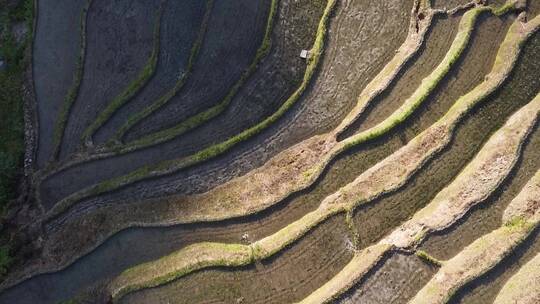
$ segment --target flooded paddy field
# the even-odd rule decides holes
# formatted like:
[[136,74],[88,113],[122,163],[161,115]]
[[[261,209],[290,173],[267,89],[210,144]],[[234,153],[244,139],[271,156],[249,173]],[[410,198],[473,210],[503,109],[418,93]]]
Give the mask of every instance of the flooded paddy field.
[[[37,164],[40,168],[49,160],[53,152],[53,135],[56,119],[61,109],[64,97],[70,89],[80,53],[81,37],[81,20],[85,6],[85,0],[73,1],[69,0],[63,1],[56,1],[39,1],[37,9],[39,14],[37,20],[33,54],[33,68],[35,91],[38,107],[38,116],[40,131],[37,160]],[[64,64],[56,64],[60,59]]]
[[158,2],[138,1],[130,2],[121,0],[113,1],[93,0],[88,11],[86,29],[86,46],[82,78],[77,97],[69,110],[60,152],[61,160],[76,151],[82,144],[81,136],[84,130],[112,98],[120,93],[137,75],[151,55],[154,37],[154,28],[160,20],[160,8]]
[[344,304],[363,303],[389,303],[396,304],[407,303],[430,278],[436,272],[436,267],[425,263],[424,261],[414,255],[408,255],[396,253],[391,256],[369,274],[365,280],[359,283],[339,299],[336,303]]

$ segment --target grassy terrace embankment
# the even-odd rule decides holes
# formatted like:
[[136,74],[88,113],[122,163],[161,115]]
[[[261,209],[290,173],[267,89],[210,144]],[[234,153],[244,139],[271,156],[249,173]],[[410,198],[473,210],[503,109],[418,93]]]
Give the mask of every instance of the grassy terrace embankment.
[[[117,168],[116,164],[118,163],[113,161],[115,160],[111,160],[113,165],[105,165],[109,163],[105,163],[101,165],[99,169],[95,170],[90,170],[95,173],[89,174],[85,174],[83,171],[79,172],[78,170],[73,172],[77,172],[76,177],[77,179],[82,178],[95,178],[96,174],[102,175],[105,171],[106,172],[110,171],[110,168],[114,168],[117,169]],[[355,54],[353,47],[358,47],[358,45],[354,44],[350,45],[347,45],[348,52],[354,54]],[[332,83],[340,79],[335,80],[335,76],[332,74],[329,75],[329,80],[324,82],[332,82]],[[54,188],[63,189],[67,189],[73,186],[73,185],[68,184],[60,187],[56,187]],[[275,94],[276,90],[272,90],[266,89],[267,93],[271,95],[271,94]],[[305,132],[306,130],[305,126],[300,129],[296,128],[293,128],[293,130],[298,130],[302,132]],[[325,88],[324,94],[332,95],[331,93],[335,91],[334,89],[328,92],[327,92]],[[295,52],[293,53],[295,60],[299,60],[298,58],[298,54]],[[183,148],[173,149],[170,151],[178,151],[178,149],[183,149],[186,147],[181,147]],[[325,95],[319,97],[323,98],[328,98],[330,97]],[[359,65],[360,64],[366,65],[364,61],[360,61]],[[89,170],[92,168],[86,167],[85,166],[85,170]],[[339,94],[339,95],[344,94],[340,89]],[[163,157],[163,155],[157,155],[156,153],[156,157]],[[362,24],[361,20],[360,20],[355,21],[361,24]],[[70,180],[72,178],[66,177],[66,180]],[[280,101],[280,96],[276,96],[277,100],[278,98]],[[161,153],[162,154],[164,154],[159,151],[162,151],[156,149],[156,151]],[[346,26],[349,23],[345,23]],[[292,26],[289,23],[288,26]],[[333,69],[332,72],[336,72]],[[324,83],[320,85],[326,85]],[[253,88],[249,88],[250,91]],[[281,143],[284,140],[280,140]],[[351,21],[353,20],[349,21],[347,22],[353,22]],[[257,96],[252,96],[253,98]],[[302,123],[303,125],[306,123]],[[266,102],[268,101],[263,101]]]
[[453,258],[445,262],[433,279],[428,282],[410,303],[446,303],[458,289],[491,269],[528,237],[540,224],[540,206],[538,199],[540,192],[540,170],[506,209],[503,218],[503,226],[478,239]]
[[143,179],[172,173],[186,167],[205,161],[222,153],[228,150],[235,145],[259,133],[279,119],[299,99],[314,74],[322,53],[326,30],[327,23],[335,1],[329,1],[319,25],[316,38],[312,50],[312,54],[302,82],[295,92],[282,104],[278,110],[258,124],[223,142],[219,143],[188,157],[161,162],[155,165],[147,165],[126,175],[100,183],[96,185],[76,193],[55,205],[48,216],[54,217],[64,211],[59,212],[57,211],[67,209],[71,205],[82,198],[113,190],[119,187],[127,185]]
[[[132,127],[125,133],[124,140],[129,142],[168,128],[172,128],[179,124],[216,105],[225,98],[228,93],[254,60],[265,33],[272,2],[271,0],[260,0],[253,2],[241,1],[234,5],[215,2],[213,11],[205,38],[201,46],[200,55],[194,64],[193,70],[184,87],[180,93],[150,115]],[[219,14],[223,14],[227,12],[227,19],[220,19]],[[203,120],[199,114],[199,120]]]
[[[517,304],[532,304],[540,302],[540,254],[537,254],[532,260],[523,265],[517,273],[509,279],[500,292],[495,300],[494,304],[516,303]],[[535,192],[540,194],[540,189]],[[540,185],[536,186],[540,188]]]
[[[303,235],[313,227],[336,212],[351,212],[357,204],[366,203],[379,195],[403,184],[402,178],[406,179],[416,170],[416,166],[421,165],[430,154],[420,152],[424,148],[433,154],[441,148],[430,146],[420,140],[421,136],[410,146],[419,148],[419,159],[415,159],[415,153],[402,153],[402,158],[408,156],[414,160],[409,160],[391,157],[380,163],[362,175],[354,182],[323,201],[320,208],[308,214],[300,220],[291,224],[277,233],[250,245],[253,254],[242,260],[244,264],[254,260],[260,260],[272,255]],[[481,191],[492,191],[517,161],[521,144],[532,127],[540,110],[540,97],[536,99],[512,117],[506,125],[491,138],[477,157],[452,185],[439,194],[445,199],[450,194],[454,195],[454,200],[463,199],[463,194],[474,192],[462,188],[471,187],[478,190],[472,197],[467,197],[466,202],[453,210],[446,204],[450,201],[439,202],[436,197],[431,205],[441,205],[451,209],[447,215],[454,211],[458,219],[461,211],[470,208],[467,201],[476,202],[484,195]],[[180,264],[179,268],[157,267],[151,263],[129,271],[112,285],[112,294],[127,292],[146,286],[163,283],[199,268],[209,266],[217,266],[208,261],[220,263],[219,250],[214,250],[212,255],[204,254],[207,260],[201,264],[197,263],[185,265],[177,262],[190,260],[189,254],[185,255],[181,252],[176,255],[172,255],[162,259],[158,263],[166,263],[171,266]],[[434,231],[449,224],[439,222],[436,224],[431,221],[426,222],[433,210],[431,206],[416,215],[407,227],[417,231],[414,235],[402,240],[403,235],[391,236],[382,244],[393,244],[400,247],[402,243],[417,242],[432,226]],[[490,178],[490,182],[480,185],[473,183],[478,174]],[[456,115],[460,118],[459,105],[449,112],[449,117]],[[397,171],[401,177],[389,178],[388,173]],[[439,134],[444,127],[435,124],[433,130]],[[144,273],[150,268],[158,272],[145,277]],[[461,111],[467,110],[467,102],[461,104]],[[371,180],[381,181],[380,185],[372,184]],[[444,219],[451,222],[457,219],[451,217]],[[380,180],[383,176],[390,179],[384,182]],[[358,191],[362,192],[363,199],[358,197]],[[415,150],[408,150],[406,146],[402,151],[411,152]],[[439,122],[444,126],[444,118]],[[429,141],[433,136],[425,136]],[[372,174],[381,175],[378,179]],[[403,170],[394,167],[399,165]],[[382,255],[374,255],[378,259]],[[422,227],[427,227],[425,231]]]
[[[64,125],[71,105],[76,97],[82,76],[82,71],[84,63],[86,15],[91,1],[76,1],[66,0],[62,1],[50,0],[38,1],[38,8],[39,18],[36,18],[36,34],[33,44],[33,72],[38,110],[39,132],[37,157],[37,164],[40,169],[53,157],[60,144]],[[56,9],[56,4],[63,9]],[[56,64],[61,59],[63,64]]]
[[[124,298],[119,302],[126,303],[137,303],[154,302],[157,298],[180,303],[189,303],[202,301],[233,302],[242,296],[247,303],[288,303],[300,300],[329,279],[343,267],[350,259],[353,253],[347,236],[348,230],[343,216],[337,216],[329,219],[316,227],[302,239],[290,246],[284,251],[268,259],[263,260],[257,263],[234,269],[216,268],[204,270],[184,278],[156,288],[134,293]],[[189,298],[183,295],[190,293]]]
[[[459,29],[459,23],[461,18],[461,14],[450,15],[448,14],[439,14],[435,15],[426,35],[425,41],[414,55],[399,72],[396,78],[390,86],[370,101],[356,118],[353,124],[346,129],[339,132],[338,141],[345,139],[360,132],[368,130],[383,121],[399,108],[407,100],[409,100],[424,79],[429,76],[444,58],[452,44]],[[462,56],[457,56],[458,60]]]
[[[78,97],[84,72],[87,44],[87,24],[89,11],[92,5],[93,0],[88,0],[83,7],[80,15],[79,36],[79,52],[76,64],[74,70],[72,83],[69,89],[63,98],[63,102],[61,104],[54,123],[54,129],[52,137],[52,150],[49,159],[48,158],[49,163],[57,161],[59,157],[65,130],[72,107]],[[50,121],[51,117],[42,117]]]
[[[419,209],[424,206],[459,173],[466,164],[477,152],[493,131],[504,122],[509,115],[521,105],[529,101],[531,96],[523,99],[512,101],[492,102],[485,100],[478,103],[457,125],[450,142],[437,157],[430,161],[406,183],[404,187],[395,192],[384,196],[367,206],[357,209],[354,218],[361,243],[365,246],[377,241],[390,231],[393,226],[387,224],[392,222],[394,226],[406,220]],[[481,83],[488,74],[481,73],[469,79],[478,70],[469,68],[460,71],[461,76],[450,86],[445,88],[442,93],[432,97],[437,103],[449,101],[453,102]],[[490,33],[492,25],[502,22],[496,18],[490,17],[479,27],[478,39],[473,46],[475,50],[469,60],[465,60],[459,69],[469,65],[484,64],[488,67],[492,67],[493,59],[484,63],[478,58],[486,54],[484,47],[489,47],[489,43],[485,44],[486,40],[493,39],[494,54],[501,42]],[[442,111],[437,107],[430,106],[426,111],[433,114]],[[507,26],[502,26],[501,37],[506,33]]]
[[538,151],[540,151],[540,129],[537,125],[531,136],[529,141],[525,144],[524,149],[523,156],[507,179],[503,183],[496,192],[487,199],[486,202],[474,209],[461,221],[448,229],[436,234],[430,236],[419,248],[427,252],[437,259],[442,260],[450,259],[479,237],[501,226],[501,217],[504,210],[509,203],[532,177],[540,167],[540,158],[538,158]]
[[116,155],[129,152],[168,141],[198,127],[223,113],[228,107],[235,96],[257,69],[262,60],[267,56],[270,51],[271,43],[271,38],[275,16],[277,12],[278,4],[277,0],[272,0],[269,11],[263,37],[260,45],[255,54],[253,60],[241,75],[237,82],[233,84],[231,88],[220,102],[206,110],[193,115],[185,120],[170,128],[163,129],[151,134],[141,137],[136,138],[126,144],[115,147],[114,143],[121,140],[131,127],[135,126],[138,122],[152,114],[157,108],[146,108],[143,114],[138,121],[129,122],[125,127],[123,127],[110,144],[112,147],[106,149],[114,151],[112,155]]
[[[258,133],[271,124],[286,112],[299,98],[309,82],[314,73],[322,48],[322,44],[324,40],[324,33],[326,29],[326,23],[332,8],[327,6],[327,11],[323,19],[320,24],[317,38],[315,42],[311,59],[303,81],[301,85],[293,95],[281,106],[279,110],[259,124],[253,127],[248,129],[224,142],[217,144],[188,157],[162,162],[155,165],[149,165],[132,172],[127,175],[118,177],[98,184],[83,190],[68,197],[57,204],[55,208],[62,209],[87,196],[92,196],[145,179],[171,173],[179,170],[207,160],[220,154],[226,151],[235,145]],[[414,34],[416,40],[422,40],[422,36],[418,37]],[[430,23],[426,21],[424,24]],[[316,52],[317,48],[320,51]]]
[[[104,130],[103,133],[109,133],[110,137],[104,145],[78,155],[52,170],[53,172],[73,166],[79,163],[102,158],[116,156],[162,143],[173,139],[191,130],[196,128],[219,115],[225,111],[237,93],[257,69],[261,62],[270,51],[273,25],[278,4],[278,0],[272,0],[269,11],[263,37],[260,46],[257,50],[252,61],[229,91],[222,101],[206,110],[194,114],[171,128],[160,130],[142,137],[139,137],[123,144],[123,136],[134,126],[170,102],[180,93],[193,69],[193,65],[197,58],[208,24],[213,1],[208,1],[208,13],[203,19],[200,32],[191,50],[186,69],[171,90],[158,97],[149,97],[156,99],[144,108],[139,107],[139,111],[129,116],[125,113],[119,117],[125,119],[125,123],[117,119],[115,124],[123,124],[118,129]],[[105,116],[98,117],[88,131],[92,134],[108,120],[113,118],[113,113],[116,117],[116,111],[123,105],[113,101],[107,109],[101,113]],[[171,67],[167,63],[163,77],[176,78],[176,72],[166,71]],[[144,100],[146,91],[142,91],[142,93],[131,97]],[[164,79],[156,78],[157,86],[163,86]],[[121,97],[126,97],[117,100],[127,102],[128,95],[123,93]],[[174,14],[171,18],[178,18]],[[173,21],[164,20],[164,23]],[[151,57],[156,60],[157,66],[157,57]],[[170,36],[165,40],[170,41]],[[174,51],[168,50],[167,54]]]
[[[494,191],[511,168],[507,167],[515,162],[518,155],[508,158],[504,161],[497,163],[492,160],[501,160],[508,155],[503,156],[492,148],[504,137],[518,144],[518,148],[514,145],[513,149],[519,148],[519,142],[524,140],[523,137],[517,140],[513,137],[515,132],[512,128],[517,128],[523,131],[523,126],[517,126],[522,115],[528,116],[532,113],[527,113],[535,103],[537,108],[540,97],[535,101],[529,104],[512,117],[506,125],[493,135],[484,148],[459,176],[449,186],[439,193],[433,201],[420,211],[414,215],[412,219],[403,224],[388,236],[376,244],[359,251],[348,265],[335,277],[303,301],[301,303],[314,303],[327,302],[336,297],[341,293],[347,290],[356,282],[362,279],[377,263],[382,256],[393,248],[413,248],[423,240],[429,234],[448,227],[457,221],[474,205],[480,202],[485,196]],[[363,259],[361,255],[376,251],[375,257],[369,260]],[[479,181],[479,176],[490,180],[485,184]],[[538,117],[538,107],[533,114],[534,118]],[[483,173],[490,173],[488,178]],[[473,171],[474,167],[480,169]],[[477,191],[469,191],[473,188]]]
[[[302,223],[295,223],[276,234],[254,243],[249,246],[243,245],[236,245],[231,251],[227,251],[227,256],[222,259],[215,256],[221,256],[220,244],[202,244],[194,245],[174,254],[157,261],[136,267],[126,272],[116,281],[112,282],[113,290],[127,281],[133,280],[127,289],[120,291],[120,293],[146,286],[154,286],[184,275],[198,268],[227,264],[228,266],[243,265],[266,257],[275,253],[284,241],[288,237],[297,238],[301,230],[308,229],[317,221],[321,213],[312,213],[307,216]],[[456,182],[439,195],[444,200],[457,189],[462,190],[464,185],[469,185],[478,175],[487,176],[478,171],[493,173],[494,180],[489,182],[486,190],[490,191],[496,185],[499,172],[490,172],[493,168],[501,169],[503,162],[494,162],[492,158],[505,157],[514,156],[514,160],[520,154],[516,152],[526,136],[528,130],[537,117],[540,110],[540,98],[537,98],[536,102],[532,102],[517,114],[498,132],[490,140],[477,158]],[[427,227],[432,227],[431,222],[424,221],[432,216],[437,218],[439,209],[433,208],[440,205],[441,199],[433,201],[431,208],[424,209],[424,213],[419,213],[410,223],[426,224]],[[383,253],[376,250],[362,251],[360,262],[373,259],[377,260],[381,258]],[[454,207],[452,202],[447,201],[442,204],[451,209],[442,216],[453,214],[459,218],[461,208],[467,208],[467,203]],[[451,196],[449,200],[462,199],[461,193],[472,193],[467,190],[463,190],[456,196]],[[392,245],[383,244],[373,249],[389,250]],[[228,265],[227,258],[233,251],[235,259],[230,259],[232,265]],[[506,168],[514,162],[506,159]],[[349,267],[352,272],[363,268]],[[339,201],[339,195],[345,195],[345,193],[340,193],[335,195]],[[507,148],[500,148],[503,142]],[[302,228],[294,229],[301,225],[306,225]],[[198,258],[192,259],[194,252]],[[154,278],[147,283],[148,277]],[[472,188],[479,187],[476,183]],[[391,240],[388,244],[396,243]],[[519,124],[526,121],[524,125]],[[399,233],[403,232],[398,229]]]
[[[500,190],[487,200],[486,207],[479,208],[472,213],[461,223],[455,227],[436,235],[431,236],[421,247],[439,259],[449,259],[471,242],[501,225],[500,219],[505,207],[531,177],[540,167],[540,159],[539,155],[540,147],[540,132],[537,128],[530,142],[526,145],[525,157],[518,165],[509,179],[502,185]],[[523,64],[517,65],[513,82],[502,88],[501,92],[496,99],[490,99],[488,103],[496,102],[500,99],[511,101],[516,100],[516,96],[520,96],[519,99],[532,95],[540,89],[540,82],[536,76],[540,68],[538,57],[532,54],[539,54],[540,42],[540,35],[536,34],[525,47],[525,54],[531,54],[522,58]]]
[[[442,267],[441,272],[453,273],[446,262],[416,249],[428,236],[448,230],[465,221],[467,213],[489,203],[521,167],[520,158],[531,159],[530,146],[534,146],[539,113],[540,97],[532,98],[538,91],[538,81],[530,79],[537,65],[531,64],[537,56],[525,42],[540,24],[536,18],[526,24],[524,14],[513,24],[495,59],[490,59],[494,51],[485,51],[486,58],[480,59],[481,49],[499,45],[498,34],[507,30],[505,20],[512,20],[513,14],[501,19],[488,16],[489,8],[469,3],[461,9],[461,25],[469,23],[467,32],[462,26],[439,67],[433,67],[444,48],[431,53],[439,45],[428,37],[423,45],[423,29],[418,20],[431,24],[435,11],[413,9],[412,29],[416,29],[416,49],[407,50],[412,57],[401,57],[403,65],[393,70],[386,86],[380,81],[382,91],[361,99],[337,132],[324,133],[302,144],[310,144],[307,159],[322,167],[318,173],[296,166],[297,173],[307,185],[299,194],[281,185],[292,179],[287,174],[278,185],[267,183],[266,188],[278,188],[284,196],[259,209],[248,203],[233,210],[229,205],[236,193],[220,196],[218,191],[179,199],[174,197],[165,201],[138,201],[129,209],[118,198],[130,188],[143,187],[140,191],[163,190],[173,180],[170,176],[133,183],[119,191],[107,191],[84,199],[73,208],[29,229],[43,228],[44,242],[39,244],[39,256],[13,272],[2,288],[40,273],[66,268],[59,272],[40,275],[4,291],[0,299],[9,302],[55,302],[77,296],[76,301],[109,301],[107,293],[115,294],[127,303],[166,301],[186,302],[215,301],[261,303],[290,301],[325,302],[356,285],[360,287],[378,274],[377,270],[393,258],[414,252],[428,262]],[[498,275],[503,264],[516,262],[516,252],[527,247],[531,254],[537,252],[528,233],[538,229],[529,227],[529,231],[521,231],[513,244],[499,244],[502,255],[475,269],[469,277],[454,277],[433,296],[434,301],[444,301],[456,290],[469,301],[487,304],[514,269],[492,281],[483,274]],[[185,205],[206,195],[220,202],[211,206],[215,214],[231,208],[233,216],[251,215],[246,218],[161,228],[129,229],[111,237],[103,246],[95,247],[116,232],[129,226],[168,225],[208,219],[204,205]],[[407,286],[399,301],[407,301],[424,283],[417,282]],[[399,108],[395,92],[402,90],[410,95]],[[186,136],[193,137],[218,126],[208,124]],[[488,35],[486,29],[495,19],[502,25]],[[412,219],[381,240],[384,235],[412,215]],[[440,23],[435,22],[431,33],[444,44],[444,38],[434,34]],[[510,3],[493,12],[501,14],[511,9]],[[457,177],[453,179],[479,149],[478,154]],[[463,251],[476,255],[473,244]],[[283,173],[295,161],[280,166]],[[150,214],[147,210],[150,202],[157,203]],[[188,187],[181,185],[168,193],[177,192]],[[109,284],[108,279],[129,268]],[[43,286],[51,291],[43,299]],[[359,134],[354,123],[362,120]],[[227,120],[229,116],[222,115],[215,122]],[[70,263],[95,249],[77,263]],[[385,286],[400,287],[389,280]],[[484,69],[494,63],[491,74]],[[132,254],[119,260],[128,249]],[[343,138],[348,132],[355,133],[351,138]],[[267,182],[264,174],[256,181]],[[449,100],[458,101],[449,109]],[[531,176],[527,166],[523,176]],[[494,214],[488,213],[490,226]],[[467,243],[468,235],[457,247]],[[421,290],[417,299],[425,300]],[[432,275],[426,271],[424,282]],[[75,232],[63,238],[71,228]],[[394,111],[387,116],[384,108]],[[260,132],[277,127],[273,124]],[[213,168],[210,160],[204,167]],[[494,41],[485,43],[486,36]],[[243,151],[257,151],[255,147]],[[506,124],[498,128],[511,115]]]

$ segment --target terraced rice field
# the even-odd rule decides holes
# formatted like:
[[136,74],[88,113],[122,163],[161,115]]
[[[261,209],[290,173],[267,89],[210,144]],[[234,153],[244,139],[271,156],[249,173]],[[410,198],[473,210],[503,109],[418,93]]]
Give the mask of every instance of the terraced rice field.
[[[540,0],[377,0],[189,0],[179,1],[105,0],[35,1],[31,51],[26,53],[31,90],[26,107],[26,159],[21,197],[0,228],[9,233],[10,261],[6,275],[0,277],[0,303],[525,303],[540,303]],[[299,55],[308,49],[307,59]]]

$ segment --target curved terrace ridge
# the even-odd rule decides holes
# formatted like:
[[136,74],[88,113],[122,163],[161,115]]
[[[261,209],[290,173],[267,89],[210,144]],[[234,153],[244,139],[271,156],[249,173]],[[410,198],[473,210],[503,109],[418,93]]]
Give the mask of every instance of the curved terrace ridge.
[[[327,283],[305,298],[301,303],[327,303],[336,298],[348,290],[368,274],[370,270],[374,268],[382,257],[393,250],[406,250],[416,247],[431,233],[442,230],[458,221],[465,213],[495,190],[511,169],[508,165],[516,162],[519,155],[514,155],[514,157],[506,160],[507,170],[494,170],[490,167],[498,168],[501,164],[493,163],[493,159],[497,159],[500,156],[497,151],[483,149],[478,155],[450,185],[438,194],[434,200],[416,214],[413,218],[396,229],[388,236],[376,244],[357,252],[349,264],[339,273]],[[520,123],[518,119],[522,115],[531,113],[522,112],[534,103],[531,103],[510,118],[510,125],[506,125],[497,132],[484,147],[500,142],[500,135],[506,133],[507,138],[515,135],[506,128]],[[460,190],[478,186],[478,176],[482,176],[479,171],[472,171],[473,167],[480,168],[485,172],[492,170],[493,175],[487,186],[480,184],[479,192],[473,193]],[[377,252],[376,256],[366,260],[363,256],[373,251]],[[446,197],[451,190],[457,190],[451,198]],[[533,121],[537,119],[538,113],[537,107],[534,117]],[[466,199],[461,200],[464,193],[469,195]],[[538,95],[535,102],[538,108]],[[503,174],[497,177],[497,173]],[[519,142],[523,142],[524,138]]]
[[154,0],[0,0],[0,88],[0,108],[7,108],[0,121],[0,302],[25,304],[124,303],[388,303],[431,304],[456,303],[530,304],[540,302],[540,5],[540,0],[384,0],[379,2],[342,0]]
[[[418,293],[409,303],[414,304],[428,304],[447,303],[458,289],[467,283],[476,279],[497,265],[503,258],[507,256],[535,230],[540,223],[540,185],[540,172],[539,170],[507,208],[503,216],[503,225],[499,228],[486,235],[479,238],[450,260],[442,262],[442,266],[437,273]],[[537,292],[528,295],[538,298],[538,286],[531,282],[528,277],[522,279],[521,284],[531,285],[531,288],[523,289]],[[516,291],[509,293],[510,284],[505,291],[509,297],[516,297]],[[503,303],[523,303],[517,299]],[[497,301],[503,301],[501,296]]]
[[128,102],[140,92],[153,76],[156,70],[160,51],[160,35],[162,18],[166,0],[162,0],[158,10],[153,35],[153,46],[152,51],[145,65],[141,69],[136,77],[129,83],[125,89],[113,98],[82,133],[81,140],[86,148],[94,146],[92,136],[116,111],[118,109]]
[[[509,281],[505,284],[495,300],[494,304],[503,304],[507,303],[524,304],[532,304],[540,302],[540,254],[537,254],[533,259],[526,264],[522,266],[518,272],[508,280]],[[540,190],[538,189],[532,190],[526,189],[528,192],[533,191],[540,197]],[[527,187],[540,187],[540,182],[533,185],[527,185]]]
[[[361,135],[357,135],[354,139],[362,136],[366,138],[357,139],[355,143],[345,148],[339,146],[336,140],[336,134],[332,133],[311,138],[279,154],[267,163],[271,169],[284,158],[293,160],[299,157],[289,168],[296,168],[297,174],[303,176],[303,179],[297,178],[296,181],[304,181],[309,182],[299,188],[296,184],[291,186],[296,190],[289,190],[287,196],[291,192],[300,190],[307,187],[314,182],[327,163],[336,155],[348,148],[373,137],[365,135],[370,133],[366,131]],[[416,32],[415,25],[418,21],[415,13],[412,19],[408,38],[398,51],[396,57],[387,65],[383,71],[365,90],[378,86],[375,91],[361,96],[358,103],[362,105],[351,112],[345,120],[355,120],[367,106],[374,97],[388,86],[400,69],[412,56],[417,51],[424,40],[424,36],[435,13],[441,13],[441,11],[429,11],[425,19],[421,23],[419,32]],[[452,53],[443,65],[442,62],[438,72],[430,78],[441,78],[447,72],[450,65],[454,63],[463,50],[470,37],[471,27],[467,27],[468,32],[460,39]],[[410,98],[404,108],[408,110],[408,114],[424,100],[427,95],[426,88],[422,88],[423,91]],[[173,170],[176,171],[208,159],[209,158],[203,155],[200,161],[197,156],[199,154],[180,160],[180,164]],[[403,108],[401,112],[397,112],[383,124],[379,126],[374,130],[384,134],[392,126],[398,125],[399,121],[396,121],[395,116],[403,115]],[[80,200],[88,195],[92,196],[96,194],[82,194],[90,189],[88,189],[72,195],[61,202],[61,205],[66,204],[73,204],[76,200]],[[150,176],[144,176],[143,172],[139,169],[138,177],[133,179],[126,176],[115,179],[119,184],[126,185],[143,178],[147,178]],[[319,153],[326,156],[324,165],[317,168],[308,168],[312,163],[303,164],[306,162],[315,162]],[[285,172],[281,171],[276,178],[272,172],[264,179],[276,179],[275,183],[279,183],[286,187],[281,181]],[[268,167],[264,166],[252,173],[248,173],[245,177],[250,177],[260,172],[268,171]],[[152,171],[151,177],[165,173],[166,172],[157,172],[148,168],[146,170]],[[437,82],[432,79],[428,91],[432,91]],[[171,166],[164,165],[157,165],[166,169],[167,173],[171,173]],[[259,183],[253,185],[268,189],[268,181],[264,186]],[[305,147],[314,150],[313,153],[304,153]],[[248,189],[249,192],[258,193],[257,189]],[[476,18],[477,14],[473,15],[470,21],[474,22]],[[266,192],[271,200],[276,195],[272,195]],[[331,148],[334,152],[326,155]],[[282,166],[278,165],[281,168],[275,168],[278,170],[283,170]],[[318,174],[312,174],[312,171],[318,171]],[[92,188],[100,188],[98,184]],[[107,187],[109,192],[113,187]],[[242,201],[244,195],[239,195]],[[302,150],[301,154],[296,150]],[[100,185],[106,184],[106,181]]]
[[[491,76],[497,76],[495,77],[488,77],[485,79],[492,79],[486,83],[489,85],[484,84],[480,85],[476,90],[467,95],[469,97],[474,97],[479,99],[474,102],[467,104],[466,102],[460,106],[463,107],[472,107],[472,105],[480,100],[494,90],[495,90],[497,83],[502,83],[505,78],[509,72],[512,68],[514,62],[513,60],[505,61],[499,61],[499,64],[494,66],[494,69],[490,75]],[[517,47],[511,43],[506,42],[502,44],[507,46],[505,48],[501,47],[502,50],[499,52],[498,57],[503,56],[504,53],[509,51],[502,51],[506,48]],[[135,226],[139,225],[144,226],[144,224],[136,223],[131,223],[129,224]],[[179,216],[171,213],[171,218],[175,218],[175,216]],[[457,117],[460,118],[463,113],[458,113]],[[171,222],[164,222],[164,224],[168,224]],[[518,50],[520,49],[520,46],[517,46]],[[442,146],[443,148],[445,144],[443,142]],[[517,54],[512,55],[517,57]],[[14,279],[18,281],[20,280]]]
[[114,113],[134,96],[136,92],[130,95],[124,94],[121,103],[113,101],[101,114],[87,130],[85,142],[87,147],[85,151],[74,154],[68,159],[63,162],[50,167],[41,172],[41,180],[70,167],[90,161],[121,155],[169,141],[206,123],[224,112],[236,94],[249,78],[256,70],[261,61],[270,53],[272,28],[277,11],[278,0],[272,0],[263,39],[251,63],[246,69],[239,79],[231,88],[228,94],[216,105],[206,110],[189,117],[173,127],[152,133],[128,142],[124,142],[124,137],[130,129],[165,105],[181,91],[193,68],[194,62],[198,55],[206,30],[213,0],[208,0],[207,9],[199,34],[191,50],[186,71],[171,90],[156,100],[150,105],[142,110],[128,117],[126,121],[105,144],[98,146],[92,145],[90,137],[111,118]]
[[62,141],[64,136],[64,132],[70,112],[71,108],[79,93],[84,71],[84,63],[86,55],[86,37],[88,14],[92,4],[93,0],[87,0],[87,3],[81,14],[80,29],[80,53],[77,62],[72,85],[64,99],[59,115],[54,128],[53,139],[53,150],[49,163],[55,163],[59,157]]
[[[352,212],[358,205],[367,203],[382,193],[391,191],[404,183],[403,176],[409,176],[417,169],[404,159],[389,157],[360,176],[355,181],[323,200],[319,208],[274,234],[249,245],[227,245],[212,243],[195,244],[159,260],[138,266],[126,271],[111,283],[111,295],[115,298],[138,289],[160,285],[199,269],[214,266],[242,266],[273,255],[301,237],[308,231],[329,217],[340,212]],[[521,147],[536,122],[540,109],[540,94],[535,99],[512,116],[505,125],[490,138],[476,157],[452,183],[438,194],[433,201],[399,229],[380,242],[382,248],[388,249],[394,247],[407,248],[419,243],[429,232],[443,229],[456,221],[475,204],[479,203],[495,190],[512,169],[520,155]],[[410,158],[423,154],[419,151],[409,151],[404,147]],[[428,143],[420,141],[420,149],[433,149]],[[227,257],[223,257],[220,246],[224,246]],[[382,253],[371,257],[377,261],[382,257]],[[482,175],[482,183],[475,182]],[[440,132],[440,127],[434,129]],[[392,175],[399,176],[393,179]]]
[[[173,198],[168,200],[166,204],[173,205],[177,203],[195,205],[186,212],[185,207],[181,214],[168,213],[169,218],[160,222],[170,224],[187,223],[201,221],[215,221],[252,214],[265,209],[284,199],[295,192],[306,188],[315,182],[329,162],[339,154],[353,147],[386,133],[406,117],[410,116],[414,108],[423,101],[428,92],[434,88],[434,82],[426,81],[393,115],[373,128],[355,135],[338,143],[332,135],[327,138],[323,135],[316,136],[306,141],[296,145],[273,158],[263,166],[243,176],[217,187],[209,192],[177,200]],[[469,39],[471,28],[479,12],[487,9],[483,7],[479,7],[470,13],[462,22],[461,35],[456,36],[454,47],[448,52],[446,58],[432,74],[426,80],[441,77],[455,59],[456,53],[461,50]],[[486,96],[493,91],[498,85],[497,79],[502,75],[496,75],[503,71],[503,81],[511,70],[505,65],[500,65],[501,71],[492,71],[493,75],[499,77],[485,82],[486,90]],[[382,71],[371,84],[379,83],[381,91],[390,81],[390,77]],[[61,205],[70,206],[81,199],[81,193],[75,194],[60,202],[56,208]],[[408,41],[399,49],[410,49],[412,42]],[[362,111],[354,111],[348,116],[352,120]],[[361,97],[361,103],[367,103],[368,99]],[[368,85],[368,88],[379,87],[375,85]],[[391,63],[385,69],[395,65]],[[419,44],[417,36],[414,41]],[[485,88],[478,88],[478,92]],[[368,92],[361,95],[368,96]],[[55,216],[61,213],[56,211]],[[430,19],[428,15],[424,20]]]
[[319,24],[315,41],[312,49],[312,53],[302,82],[300,86],[277,111],[260,123],[225,141],[205,149],[193,155],[180,159],[160,162],[156,165],[147,165],[126,175],[103,182],[82,190],[68,197],[54,206],[46,217],[48,219],[53,218],[60,214],[82,198],[92,196],[112,190],[132,183],[144,179],[171,173],[190,166],[200,163],[225,152],[235,145],[260,132],[268,126],[278,120],[301,96],[315,72],[321,57],[326,33],[326,27],[332,10],[335,4],[336,0],[329,0]]

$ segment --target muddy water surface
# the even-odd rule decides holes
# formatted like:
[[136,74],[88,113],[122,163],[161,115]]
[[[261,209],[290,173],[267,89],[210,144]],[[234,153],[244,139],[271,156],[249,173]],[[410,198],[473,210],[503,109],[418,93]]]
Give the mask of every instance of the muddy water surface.
[[71,87],[80,53],[80,27],[82,11],[86,4],[85,0],[42,0],[37,2],[37,20],[33,48],[33,73],[39,123],[39,142],[37,156],[37,164],[41,167],[52,157],[54,127],[65,97]]
[[380,265],[371,271],[368,277],[360,282],[352,289],[341,297],[336,303],[343,304],[354,304],[358,303],[367,304],[405,304],[409,300],[427,283],[437,270],[437,268],[427,264],[415,255],[407,255],[399,253],[395,253]]

